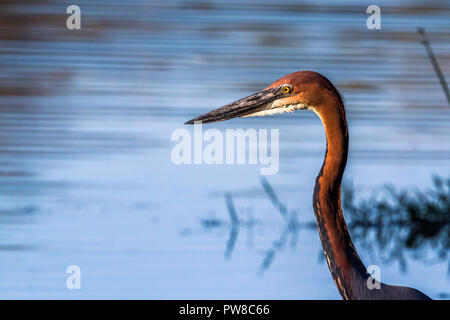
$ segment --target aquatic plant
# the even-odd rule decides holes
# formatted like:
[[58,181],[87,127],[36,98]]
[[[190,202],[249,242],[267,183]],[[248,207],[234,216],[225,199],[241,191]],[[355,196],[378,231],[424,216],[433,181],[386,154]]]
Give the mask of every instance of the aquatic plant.
[[426,191],[415,190],[411,191],[406,189],[398,190],[393,185],[388,185],[379,192],[375,193],[367,199],[356,200],[354,196],[354,190],[351,184],[344,184],[342,191],[344,212],[348,217],[351,234],[355,242],[372,252],[376,252],[379,258],[384,262],[397,262],[404,272],[407,268],[405,254],[409,254],[413,258],[428,263],[447,260],[450,247],[450,178],[445,179],[435,176],[433,180],[433,188]]

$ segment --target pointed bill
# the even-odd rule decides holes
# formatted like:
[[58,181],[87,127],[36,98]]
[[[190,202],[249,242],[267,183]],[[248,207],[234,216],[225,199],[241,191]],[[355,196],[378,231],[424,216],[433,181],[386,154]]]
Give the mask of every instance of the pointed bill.
[[279,98],[286,96],[287,95],[280,90],[280,87],[266,89],[226,105],[199,116],[186,122],[185,124],[193,124],[197,122],[207,123],[227,120],[238,117],[242,117],[264,110],[268,104]]

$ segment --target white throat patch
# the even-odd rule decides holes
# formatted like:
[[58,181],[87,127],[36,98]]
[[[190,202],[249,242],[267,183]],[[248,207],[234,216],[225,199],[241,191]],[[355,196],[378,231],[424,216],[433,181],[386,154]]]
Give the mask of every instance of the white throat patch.
[[244,117],[249,117],[266,116],[276,114],[288,113],[293,112],[297,110],[306,110],[310,109],[310,107],[306,105],[302,104],[298,104],[280,105],[279,101],[275,101],[267,105],[267,109],[250,114],[243,116]]

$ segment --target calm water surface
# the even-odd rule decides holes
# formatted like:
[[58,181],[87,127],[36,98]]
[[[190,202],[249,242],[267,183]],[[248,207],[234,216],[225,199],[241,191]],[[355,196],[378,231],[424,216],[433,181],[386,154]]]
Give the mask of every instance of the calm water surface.
[[[296,246],[281,248],[264,274],[258,272],[266,252],[281,235],[286,225],[262,190],[258,166],[176,166],[170,161],[171,133],[192,117],[258,90],[287,73],[299,70],[315,70],[326,75],[342,92],[346,104],[351,138],[346,178],[353,181],[358,196],[364,196],[384,184],[421,189],[431,186],[431,174],[450,175],[450,109],[415,28],[425,27],[444,74],[450,76],[450,3],[446,1],[377,1],[382,10],[382,30],[372,32],[366,28],[366,2],[348,1],[275,2],[271,1],[76,1],[82,12],[82,31],[68,31],[65,26],[67,4],[62,1],[1,1],[0,10],[0,298],[199,298],[340,299],[325,263],[318,258],[321,247],[317,231],[301,231]],[[314,181],[324,156],[325,139],[320,121],[307,111],[283,116],[239,120],[211,125],[216,128],[280,128],[280,172],[268,178],[281,200],[305,222],[313,221],[311,202]],[[414,286],[435,298],[450,291],[447,263],[426,264],[408,260],[408,272],[400,272],[398,266],[380,261],[377,256],[359,249],[365,263],[381,265],[383,282]],[[231,228],[223,194],[230,191],[241,223],[233,249],[226,253]],[[82,290],[66,289],[66,267],[79,264],[82,274]]]

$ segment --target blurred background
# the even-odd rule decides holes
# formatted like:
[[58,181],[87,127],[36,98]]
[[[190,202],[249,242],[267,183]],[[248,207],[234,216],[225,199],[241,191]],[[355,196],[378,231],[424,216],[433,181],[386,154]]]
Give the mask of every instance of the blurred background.
[[[320,119],[308,112],[219,123],[214,128],[280,128],[280,173],[262,180],[257,166],[175,165],[170,161],[171,133],[195,116],[266,87],[281,76],[299,70],[315,70],[327,76],[341,92],[345,101],[350,129],[350,152],[346,174],[346,215],[359,252],[366,265],[380,265],[382,282],[412,286],[435,298],[449,298],[449,193],[446,179],[450,176],[450,108],[416,29],[424,26],[444,75],[450,76],[450,2],[446,0],[376,1],[381,9],[381,30],[367,30],[366,1],[240,1],[80,0],[75,2],[43,0],[1,0],[0,13],[0,298],[277,299],[340,299],[322,255],[311,204],[313,185],[324,155],[325,139]],[[81,7],[81,30],[66,29],[66,8],[73,3]],[[81,290],[67,290],[67,266],[78,265],[81,270]],[[289,224],[283,218],[277,200],[289,211]],[[431,205],[418,209],[420,219],[410,211],[424,203]],[[434,224],[430,230],[429,208]]]

